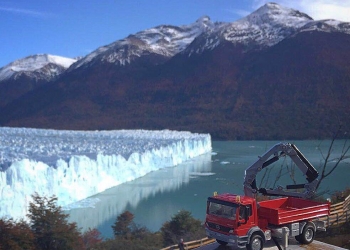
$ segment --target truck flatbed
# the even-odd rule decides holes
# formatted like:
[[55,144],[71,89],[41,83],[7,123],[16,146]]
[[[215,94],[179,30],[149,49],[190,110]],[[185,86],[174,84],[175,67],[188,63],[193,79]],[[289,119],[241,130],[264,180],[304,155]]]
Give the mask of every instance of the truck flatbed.
[[329,215],[330,207],[330,203],[322,203],[314,201],[291,197],[282,198],[264,201],[259,202],[258,214],[260,219],[266,219],[269,224],[276,225],[282,225],[297,222],[315,219],[316,218]]

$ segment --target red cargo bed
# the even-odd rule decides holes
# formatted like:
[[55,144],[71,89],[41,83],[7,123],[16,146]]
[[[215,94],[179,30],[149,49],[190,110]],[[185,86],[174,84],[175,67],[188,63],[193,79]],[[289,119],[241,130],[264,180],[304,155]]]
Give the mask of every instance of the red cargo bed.
[[280,225],[308,220],[324,216],[329,215],[330,207],[330,203],[322,203],[314,201],[291,197],[286,197],[277,199],[259,202],[258,216],[267,220],[271,224],[276,225]]

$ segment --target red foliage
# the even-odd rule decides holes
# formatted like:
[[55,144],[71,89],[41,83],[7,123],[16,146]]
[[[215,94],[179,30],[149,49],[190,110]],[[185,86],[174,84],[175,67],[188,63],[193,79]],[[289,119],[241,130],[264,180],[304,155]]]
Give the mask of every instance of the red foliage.
[[97,229],[93,229],[89,228],[88,231],[85,232],[82,237],[83,241],[83,242],[85,249],[89,249],[94,247],[95,246],[99,243],[101,243],[103,239],[102,240],[101,234]]
[[35,250],[34,239],[34,235],[29,226],[26,222],[22,221],[16,222],[11,219],[10,220],[0,219],[0,248],[5,250],[9,249],[14,250],[22,250],[20,249]]

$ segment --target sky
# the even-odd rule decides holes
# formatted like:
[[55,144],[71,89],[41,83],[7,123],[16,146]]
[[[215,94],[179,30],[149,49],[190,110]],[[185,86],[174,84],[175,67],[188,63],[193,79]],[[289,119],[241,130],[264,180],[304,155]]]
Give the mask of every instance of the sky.
[[[206,14],[212,21],[233,22],[251,13],[269,1],[265,0],[73,0],[57,0],[53,1],[41,0],[0,0],[0,68],[16,60],[35,54],[49,54],[72,58],[86,55],[98,48],[124,38],[131,34],[163,24],[177,25],[175,26],[190,24]],[[350,0],[274,0],[273,2],[304,12],[316,20],[327,19],[334,19],[350,23]]]

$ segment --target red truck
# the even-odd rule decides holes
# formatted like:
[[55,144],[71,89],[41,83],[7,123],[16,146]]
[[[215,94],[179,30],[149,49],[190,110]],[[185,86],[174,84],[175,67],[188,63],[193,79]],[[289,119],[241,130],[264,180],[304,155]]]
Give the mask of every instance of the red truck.
[[[284,235],[291,237],[295,237],[298,241],[304,244],[308,244],[312,242],[315,236],[316,230],[325,230],[325,223],[316,219],[330,214],[330,204],[309,200],[315,194],[316,186],[318,182],[318,173],[293,144],[285,143],[280,143],[272,147],[269,151],[250,167],[246,169],[246,175],[244,183],[245,196],[241,196],[233,194],[222,194],[209,197],[207,201],[207,206],[205,227],[207,236],[216,239],[219,244],[224,245],[230,243],[235,249],[246,248],[250,250],[262,250],[265,242],[272,239],[277,243],[275,239],[280,238]],[[280,157],[286,155],[290,156],[296,164],[303,172],[306,176],[308,183],[304,184],[290,185],[285,189],[279,187],[276,189],[257,189],[255,180],[256,174],[264,168],[276,161]],[[288,196],[281,198],[257,202],[254,195],[259,192],[265,195],[284,196]],[[288,189],[296,189],[298,191],[288,192]],[[299,191],[304,188],[304,192]],[[269,157],[273,154],[273,158]]]

